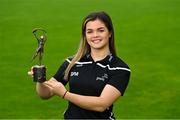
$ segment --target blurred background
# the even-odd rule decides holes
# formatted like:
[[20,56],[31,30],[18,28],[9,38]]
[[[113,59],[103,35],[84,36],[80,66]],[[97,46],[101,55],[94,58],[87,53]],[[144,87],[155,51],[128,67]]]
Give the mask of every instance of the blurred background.
[[0,0],[0,119],[58,119],[63,118],[63,113],[67,106],[67,102],[56,96],[48,100],[41,100],[37,95],[35,91],[35,83],[33,83],[31,78],[27,75],[27,71],[39,61],[30,62],[33,54],[37,46],[37,42],[32,33],[32,29],[40,27],[47,31],[48,39],[46,42],[44,51],[43,62],[47,67],[47,78],[53,76],[62,62],[69,56],[73,55],[78,47],[80,39],[81,29],[81,24],[84,17],[91,12],[96,11],[105,11],[111,16],[114,26],[117,51],[118,55],[130,66],[132,72],[129,85],[124,96],[119,99],[115,104],[114,111],[116,118],[121,119],[180,119],[180,88],[180,76],[179,72],[180,68],[180,52],[178,52],[180,44],[180,0],[50,0]]

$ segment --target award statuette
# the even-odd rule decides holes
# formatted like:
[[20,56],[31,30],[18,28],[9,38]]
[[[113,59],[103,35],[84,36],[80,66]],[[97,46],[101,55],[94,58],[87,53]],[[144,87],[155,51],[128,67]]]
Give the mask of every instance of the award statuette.
[[43,50],[44,48],[45,41],[47,40],[46,31],[40,28],[37,28],[33,30],[33,33],[38,42],[38,47],[35,52],[32,59],[33,61],[38,55],[39,57],[39,64],[34,66],[33,67],[33,80],[34,82],[38,82],[42,83],[42,82],[46,81],[46,69],[45,65],[42,65]]

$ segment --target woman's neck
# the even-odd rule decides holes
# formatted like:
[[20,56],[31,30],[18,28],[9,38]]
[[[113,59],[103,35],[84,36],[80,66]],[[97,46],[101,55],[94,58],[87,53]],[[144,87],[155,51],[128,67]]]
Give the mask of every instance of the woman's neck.
[[95,62],[103,59],[108,55],[110,54],[110,50],[109,49],[107,50],[91,50],[91,56]]

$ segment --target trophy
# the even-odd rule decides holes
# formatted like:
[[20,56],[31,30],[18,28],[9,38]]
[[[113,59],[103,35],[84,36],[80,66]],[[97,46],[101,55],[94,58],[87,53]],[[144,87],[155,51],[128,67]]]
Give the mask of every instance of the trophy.
[[45,42],[47,39],[46,31],[41,28],[35,28],[32,33],[33,33],[38,42],[38,47],[35,52],[32,58],[33,61],[38,55],[39,57],[39,64],[34,66],[33,67],[33,80],[34,82],[38,82],[42,83],[42,82],[46,81],[46,69],[45,65],[42,65],[42,63],[43,51]]

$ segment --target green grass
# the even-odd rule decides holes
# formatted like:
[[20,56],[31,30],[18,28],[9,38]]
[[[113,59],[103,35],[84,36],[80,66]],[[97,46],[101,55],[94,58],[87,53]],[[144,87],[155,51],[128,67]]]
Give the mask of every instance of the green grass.
[[179,72],[180,64],[179,60],[180,56],[179,48],[180,44],[179,37],[180,39],[180,0],[106,0],[102,1],[94,0],[30,0],[1,0],[0,3],[0,118],[4,119],[5,118],[9,119],[13,118],[54,119],[63,118],[63,112],[66,108],[66,101],[56,97],[46,101],[41,100],[35,93],[35,85],[30,77],[27,76],[27,72],[31,66],[38,62],[30,62],[33,53],[37,46],[36,41],[31,33],[33,28],[38,27],[44,28],[48,33],[48,39],[45,46],[45,52],[43,62],[48,67],[48,72],[47,77],[50,78],[56,71],[66,57],[74,54],[78,46],[81,30],[81,24],[82,20],[90,11],[103,10],[109,13],[112,18],[114,24],[118,54],[122,59],[128,63],[132,70],[131,79],[127,90],[124,96],[119,99],[115,104],[114,111],[117,118],[122,119],[132,118],[137,119],[145,119],[149,118],[164,119],[175,118],[180,119],[180,87],[180,76]]

